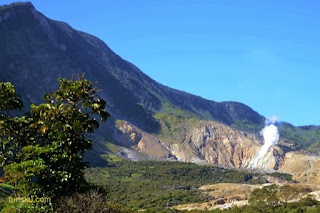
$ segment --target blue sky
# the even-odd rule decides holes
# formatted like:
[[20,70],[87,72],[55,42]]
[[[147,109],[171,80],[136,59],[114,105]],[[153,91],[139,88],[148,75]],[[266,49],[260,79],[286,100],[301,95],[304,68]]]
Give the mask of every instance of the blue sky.
[[[277,1],[273,0],[256,1],[248,0],[183,0],[95,0],[91,1],[59,0],[33,0],[32,2],[36,8],[50,18],[66,22],[76,29],[87,32],[100,38],[119,55],[139,67],[142,71],[162,84],[201,96],[207,99],[218,101],[236,101],[245,103],[264,116],[277,115],[280,119],[297,125],[320,124],[320,100],[319,96],[320,86],[319,82],[320,76],[320,2],[315,0],[306,1],[290,0]],[[14,2],[6,0],[0,0],[0,5]]]

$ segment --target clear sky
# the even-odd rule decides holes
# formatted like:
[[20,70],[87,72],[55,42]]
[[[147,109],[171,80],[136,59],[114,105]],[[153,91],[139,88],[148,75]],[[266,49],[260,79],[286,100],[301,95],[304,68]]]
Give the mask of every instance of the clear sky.
[[[36,0],[31,1],[38,10],[50,18],[66,22],[76,29],[87,32],[100,38],[120,56],[136,65],[145,73],[162,84],[216,101],[236,101],[245,103],[264,116],[277,115],[280,119],[297,125],[320,124],[320,51],[320,1],[314,0],[303,1],[299,0],[263,0],[256,1],[246,0],[125,0]],[[7,4],[15,1],[5,0],[0,0],[0,4]]]

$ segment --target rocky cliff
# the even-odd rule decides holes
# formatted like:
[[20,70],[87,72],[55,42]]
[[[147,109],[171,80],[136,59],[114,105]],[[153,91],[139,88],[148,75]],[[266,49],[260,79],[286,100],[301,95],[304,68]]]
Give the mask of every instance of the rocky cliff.
[[[157,157],[159,159],[168,159],[189,162],[193,162],[201,164],[208,164],[228,167],[233,168],[249,168],[259,149],[262,143],[261,138],[255,135],[233,129],[221,123],[210,121],[200,121],[196,126],[185,131],[182,140],[172,142],[165,139],[160,139],[143,131],[137,127],[125,121],[118,121],[114,133],[114,137],[118,144],[123,146],[132,148],[146,154]],[[274,170],[279,168],[282,164],[285,152],[280,148],[276,146],[270,150],[266,156],[261,161],[259,165],[260,169]]]

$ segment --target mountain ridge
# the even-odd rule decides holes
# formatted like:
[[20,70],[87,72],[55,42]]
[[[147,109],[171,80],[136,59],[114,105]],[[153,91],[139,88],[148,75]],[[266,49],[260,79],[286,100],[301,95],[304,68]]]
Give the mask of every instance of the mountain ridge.
[[[236,111],[234,116],[229,116],[229,112],[230,106],[240,104],[236,102],[228,102],[220,103],[204,99],[199,96],[194,95],[168,87],[158,83],[142,72],[134,65],[124,60],[113,52],[103,41],[89,34],[79,31],[75,31],[68,25],[62,22],[54,21],[44,17],[41,13],[37,12],[31,3],[20,3],[16,5],[7,6],[11,13],[13,12],[16,19],[20,12],[30,16],[29,12],[33,13],[41,26],[43,31],[47,34],[49,40],[52,46],[57,49],[63,51],[72,51],[73,57],[82,58],[83,53],[88,59],[92,53],[95,57],[95,61],[102,61],[112,68],[108,70],[112,76],[118,80],[127,89],[134,93],[139,102],[148,110],[153,111],[157,111],[161,110],[163,100],[171,103],[175,106],[191,112],[202,118],[209,119],[213,119],[230,125],[234,123],[234,117],[241,117],[242,114],[237,114]],[[96,48],[96,52],[93,51],[86,54],[80,51],[86,50],[84,46],[78,47],[73,43],[65,44],[70,39],[65,36],[61,38],[61,31],[65,31],[68,36],[74,37],[79,36],[78,40],[82,39],[82,45],[86,45],[90,44]],[[256,113],[255,118],[249,121],[256,124],[260,123],[263,118],[249,107],[241,103],[241,107],[245,107],[251,113]],[[87,64],[81,67],[89,67],[89,71],[86,71],[88,78],[92,78],[90,68],[96,66],[87,62]],[[75,47],[77,51],[69,50]],[[2,70],[7,68],[2,65]],[[102,74],[106,75],[107,71]],[[84,70],[78,69],[80,72]],[[96,70],[94,74],[98,74]],[[3,14],[4,9],[1,10]],[[138,84],[144,84],[142,86]]]

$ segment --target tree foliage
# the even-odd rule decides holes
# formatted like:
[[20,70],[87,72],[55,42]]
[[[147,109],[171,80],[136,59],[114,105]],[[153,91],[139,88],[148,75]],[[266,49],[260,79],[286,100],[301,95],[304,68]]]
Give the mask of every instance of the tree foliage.
[[8,114],[10,110],[17,110],[22,108],[23,104],[21,100],[15,90],[14,86],[9,82],[0,82],[0,142],[1,148],[0,161],[2,166],[8,164],[12,161],[12,157],[14,153],[18,153],[19,148],[18,143],[22,140],[19,129],[24,125],[24,117],[20,118],[13,118]]
[[21,109],[22,103],[15,92],[13,86],[9,83],[0,83],[0,108],[1,112],[0,129],[1,161],[4,168],[6,180],[10,183],[15,186],[14,191],[18,196],[49,197],[52,199],[73,194],[75,192],[82,192],[87,189],[89,185],[84,178],[84,169],[89,165],[83,159],[84,152],[92,148],[92,142],[85,137],[89,133],[93,133],[99,126],[98,117],[104,122],[111,115],[105,110],[106,102],[97,96],[98,89],[94,87],[94,84],[84,78],[84,76],[79,76],[77,80],[57,79],[60,85],[59,89],[50,94],[45,95],[45,103],[31,106],[31,110],[25,116],[17,117],[8,117],[6,111],[14,109]]
[[273,184],[272,185],[263,187],[262,189],[255,189],[251,194],[249,201],[250,204],[255,206],[261,209],[265,208],[267,206],[274,206],[278,205],[279,201],[279,197],[278,199],[277,194],[278,189],[277,185]]
[[242,171],[205,165],[197,165],[193,163],[162,161],[137,161],[137,162],[118,159],[117,156],[109,155],[108,166],[91,168],[86,169],[86,176],[87,180],[95,184],[107,187],[110,201],[114,203],[118,203],[125,207],[133,210],[146,209],[151,212],[159,212],[164,209],[180,204],[204,202],[211,198],[198,189],[201,185],[220,183],[264,183],[267,181],[263,178],[263,174],[252,174],[246,171]]
[[285,209],[290,201],[291,202],[299,200],[304,196],[305,196],[308,191],[306,188],[292,187],[294,186],[287,185],[279,186],[275,184],[271,184],[273,185],[266,186],[260,189],[256,189],[252,192],[250,196],[249,203],[252,206],[256,207],[260,212],[264,212],[266,208],[276,208],[282,205]]
[[9,110],[21,109],[23,106],[23,104],[17,93],[16,94],[15,89],[13,85],[9,82],[0,82],[0,92],[1,90],[0,97],[0,111],[2,115],[2,117],[5,112]]

